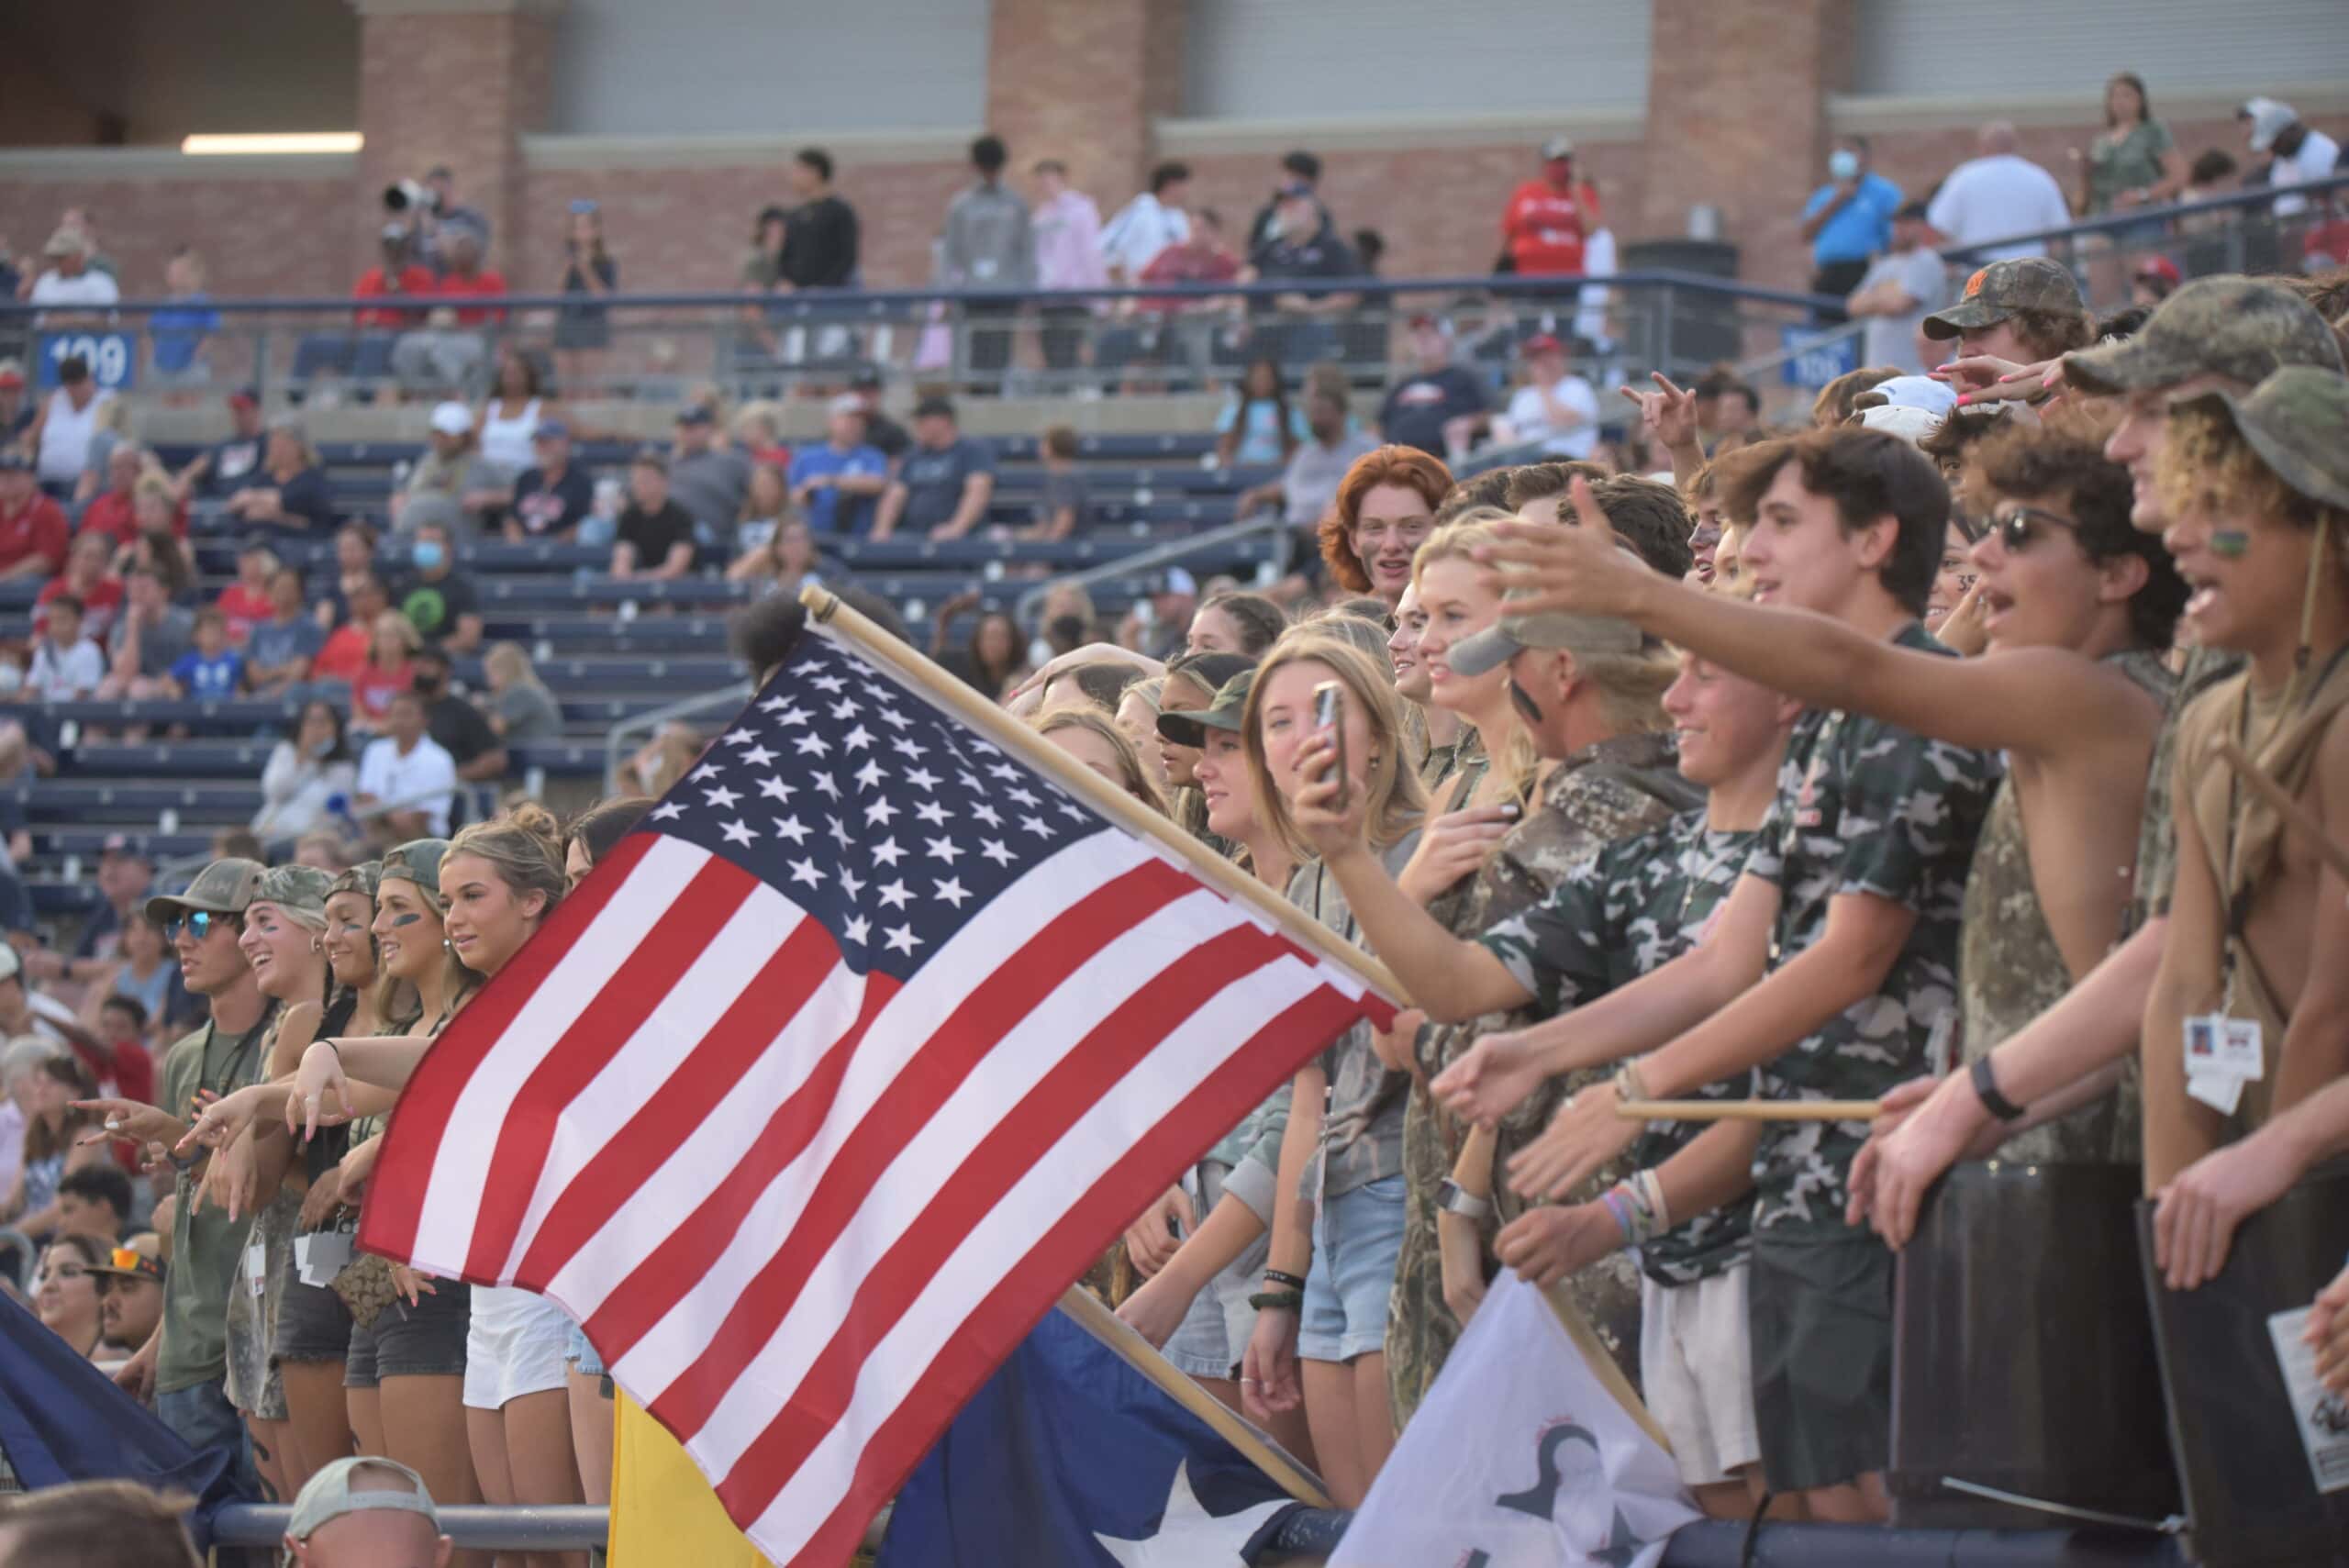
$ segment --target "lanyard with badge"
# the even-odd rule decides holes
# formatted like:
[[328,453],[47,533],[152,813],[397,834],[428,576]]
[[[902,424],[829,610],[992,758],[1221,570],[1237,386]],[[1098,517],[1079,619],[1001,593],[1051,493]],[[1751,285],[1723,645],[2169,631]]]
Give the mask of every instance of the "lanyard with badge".
[[[2259,1019],[2233,1018],[2240,962],[2249,952],[2245,934],[2253,893],[2252,881],[2242,862],[2240,782],[2229,774],[2227,819],[2230,829],[2224,868],[2225,917],[2221,951],[2221,996],[2217,1010],[2184,1019],[2182,1045],[2188,1095],[2226,1116],[2235,1114],[2244,1084],[2261,1080],[2265,1073],[2265,1035]],[[2318,677],[2302,690],[2296,708],[2303,709],[2333,676],[2349,647],[2336,650]],[[2246,756],[2255,756],[2250,742],[2251,703],[2247,685],[2239,700],[2237,722],[2238,743]],[[2270,743],[2284,730],[2297,710],[2289,707],[2278,714],[2266,739]]]
[[[253,1059],[260,1042],[276,1014],[273,1004],[255,1024],[238,1037],[216,1082],[209,1073],[218,1033],[217,1019],[207,1021],[203,1051],[199,1058],[198,1085],[188,1105],[190,1118],[200,1116],[208,1094],[216,1097],[232,1090]],[[266,1260],[264,1243],[256,1238],[246,1247],[242,1271],[254,1296],[262,1296],[265,1286]],[[193,1161],[178,1170],[184,1205],[195,1181]]]

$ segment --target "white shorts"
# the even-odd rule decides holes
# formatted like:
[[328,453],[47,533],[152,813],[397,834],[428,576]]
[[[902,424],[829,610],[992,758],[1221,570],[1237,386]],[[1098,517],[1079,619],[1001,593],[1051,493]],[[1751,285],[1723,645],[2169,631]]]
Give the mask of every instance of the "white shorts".
[[1748,1301],[1750,1270],[1742,1260],[1723,1273],[1689,1284],[1664,1286],[1642,1273],[1641,1346],[1642,1389],[1648,1407],[1669,1439],[1682,1482],[1691,1486],[1727,1481],[1733,1470],[1760,1461],[1753,1385]]
[[462,1402],[469,1408],[497,1410],[517,1397],[567,1387],[565,1356],[571,1320],[551,1302],[537,1293],[515,1287],[475,1286],[471,1294],[472,1310],[468,1330]]

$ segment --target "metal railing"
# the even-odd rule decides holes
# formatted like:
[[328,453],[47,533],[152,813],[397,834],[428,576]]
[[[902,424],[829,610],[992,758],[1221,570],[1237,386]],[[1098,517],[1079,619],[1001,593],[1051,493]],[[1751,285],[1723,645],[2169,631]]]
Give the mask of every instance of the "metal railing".
[[667,725],[714,710],[733,714],[756,693],[749,681],[737,681],[720,688],[688,696],[619,721],[612,726],[606,738],[606,789],[609,794],[637,794],[639,790],[621,778],[621,758],[638,749]]
[[[1419,314],[1441,314],[1453,324],[1460,361],[1501,384],[1525,336],[1545,331],[1567,339],[1587,368],[1620,362],[1684,374],[1738,354],[1746,337],[1807,319],[1832,300],[1689,272],[1649,269],[1605,276],[1318,279],[1014,293],[943,289],[808,291],[774,297],[706,292],[601,295],[595,303],[597,347],[576,347],[577,295],[515,293],[491,300],[394,296],[207,301],[217,325],[189,327],[183,304],[135,299],[65,320],[15,302],[0,303],[0,342],[19,338],[42,379],[70,352],[89,358],[102,385],[178,393],[256,384],[267,397],[328,402],[396,388],[417,395],[482,393],[497,350],[509,341],[557,358],[566,396],[621,395],[674,400],[707,383],[738,396],[778,395],[874,371],[911,383],[1048,396],[1188,390],[1228,384],[1256,357],[1273,357],[1293,378],[1312,365],[1335,364],[1354,385],[1384,385],[1408,355],[1403,327]],[[1353,301],[1330,315],[1283,307],[1298,294]],[[457,325],[442,306],[495,317]],[[358,326],[360,313],[391,313],[382,325]]]
[[1085,570],[1045,577],[1017,599],[1013,617],[1023,626],[1032,625],[1038,607],[1053,586],[1070,583],[1089,589],[1093,584],[1168,565],[1246,539],[1269,536],[1275,543],[1275,555],[1258,567],[1259,587],[1279,580],[1287,571],[1295,552],[1296,530],[1276,513],[1260,513],[1222,527],[1170,540]]

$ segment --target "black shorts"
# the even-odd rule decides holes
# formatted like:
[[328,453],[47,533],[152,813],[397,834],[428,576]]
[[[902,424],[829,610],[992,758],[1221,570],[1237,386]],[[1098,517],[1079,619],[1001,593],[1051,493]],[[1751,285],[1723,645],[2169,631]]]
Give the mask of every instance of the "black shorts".
[[345,1387],[372,1388],[384,1377],[440,1375],[462,1377],[466,1363],[466,1347],[470,1320],[470,1286],[459,1281],[431,1280],[434,1290],[412,1308],[403,1298],[384,1308],[370,1328],[353,1327],[346,1360]]
[[276,1363],[340,1362],[345,1360],[353,1324],[348,1308],[332,1287],[310,1285],[295,1273],[287,1279],[278,1310],[274,1353]]
[[1764,1479],[1773,1492],[1789,1492],[1851,1482],[1888,1464],[1891,1405],[1893,1255],[1877,1238],[1865,1230],[1823,1238],[1785,1238],[1759,1229],[1753,1235],[1749,1307],[1755,1412]]

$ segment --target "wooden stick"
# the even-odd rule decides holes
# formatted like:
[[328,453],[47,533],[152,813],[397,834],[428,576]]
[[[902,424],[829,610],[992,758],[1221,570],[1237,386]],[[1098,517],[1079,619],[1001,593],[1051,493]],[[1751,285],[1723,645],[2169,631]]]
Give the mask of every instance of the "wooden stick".
[[1299,1463],[1267,1435],[1215,1398],[1082,1285],[1070,1285],[1059,1307],[1180,1405],[1205,1422],[1296,1498],[1318,1508],[1333,1507],[1318,1476]]
[[1561,1279],[1542,1293],[1575,1346],[1599,1382],[1642,1428],[1668,1454],[1671,1451],[1670,1441],[1614,1358],[1567,1294],[1567,1283]]
[[2216,744],[2220,755],[2253,790],[2277,812],[2283,821],[2304,837],[2321,858],[2338,875],[2349,880],[2349,849],[2331,839],[2321,823],[2230,739],[2221,738]]
[[1623,1102],[1617,1106],[1619,1117],[1644,1120],[1727,1121],[1871,1121],[1881,1112],[1881,1101],[1811,1101],[1761,1099],[1724,1100],[1657,1100]]
[[1256,911],[1293,941],[1358,979],[1399,1008],[1412,1005],[1400,983],[1385,965],[1232,864],[1214,855],[1161,815],[1152,812],[974,692],[965,684],[825,591],[812,586],[802,589],[800,600],[814,619],[827,625],[867,657],[889,668],[987,739],[1048,777],[1124,829],[1156,845],[1194,875],[1227,897]]

